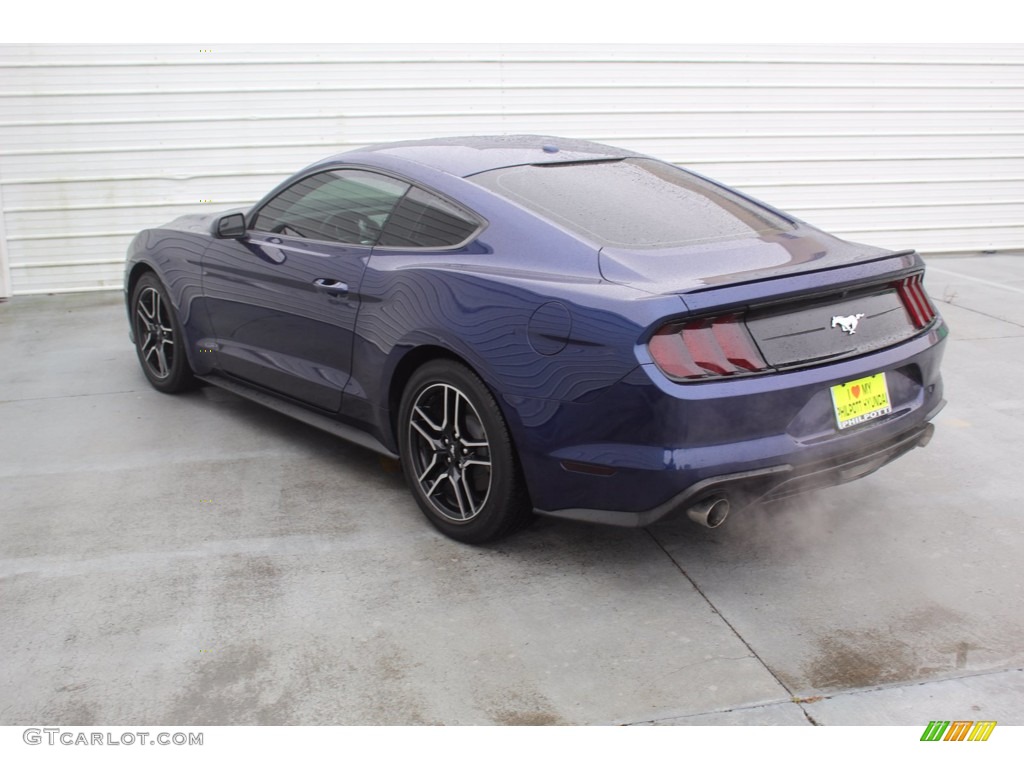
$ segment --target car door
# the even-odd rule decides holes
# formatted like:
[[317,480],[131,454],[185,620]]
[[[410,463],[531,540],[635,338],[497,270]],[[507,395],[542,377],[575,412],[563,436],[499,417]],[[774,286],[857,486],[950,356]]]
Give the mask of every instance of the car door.
[[247,219],[248,231],[244,238],[215,241],[203,256],[203,289],[220,371],[327,411],[338,412],[343,390],[350,377],[354,327],[360,303],[360,285],[368,258],[385,220],[409,186],[402,181],[363,170],[337,169],[318,172],[300,180],[259,206]]

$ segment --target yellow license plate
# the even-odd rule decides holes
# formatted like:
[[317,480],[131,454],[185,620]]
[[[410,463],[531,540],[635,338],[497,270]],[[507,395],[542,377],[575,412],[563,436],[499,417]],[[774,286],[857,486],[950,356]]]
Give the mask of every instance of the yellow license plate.
[[886,415],[892,410],[884,372],[873,375],[831,387],[831,394],[838,426],[840,430]]

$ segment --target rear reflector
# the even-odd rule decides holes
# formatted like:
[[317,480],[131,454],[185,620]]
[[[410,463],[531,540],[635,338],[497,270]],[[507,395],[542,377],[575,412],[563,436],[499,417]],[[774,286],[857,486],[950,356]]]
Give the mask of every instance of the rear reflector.
[[647,346],[654,361],[665,374],[674,379],[699,379],[737,375],[766,369],[767,365],[750,336],[740,315],[733,314],[715,318],[706,318],[666,326],[657,331]]
[[909,315],[915,326],[920,329],[929,325],[935,317],[936,313],[924,290],[923,283],[923,274],[919,273],[901,280],[894,284]]

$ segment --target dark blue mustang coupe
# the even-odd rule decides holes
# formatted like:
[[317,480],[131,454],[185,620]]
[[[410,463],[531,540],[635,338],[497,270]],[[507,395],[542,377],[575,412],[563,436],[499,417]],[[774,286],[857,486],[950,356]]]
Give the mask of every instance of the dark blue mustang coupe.
[[734,508],[860,478],[931,438],[933,417],[944,404],[939,366],[947,329],[922,288],[924,265],[919,255],[845,242],[708,179],[635,152],[587,142],[529,135],[416,141],[374,146],[328,158],[295,174],[248,211],[186,216],[136,236],[129,250],[125,289],[132,336],[145,377],[161,392],[178,392],[201,380],[228,389],[400,461],[414,496],[431,523],[450,537],[475,544],[506,535],[539,514],[639,527],[680,511],[713,528]]

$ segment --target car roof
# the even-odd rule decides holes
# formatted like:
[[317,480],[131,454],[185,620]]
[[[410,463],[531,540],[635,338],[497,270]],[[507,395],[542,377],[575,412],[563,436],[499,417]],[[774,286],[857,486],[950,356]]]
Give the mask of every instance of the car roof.
[[361,149],[333,156],[317,163],[318,166],[339,163],[366,163],[399,171],[407,163],[414,163],[460,177],[465,177],[493,169],[522,165],[564,163],[637,157],[638,153],[589,141],[538,135],[497,135],[485,136],[439,138],[372,145]]

